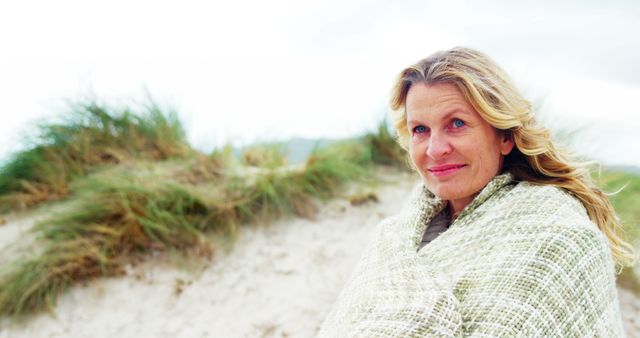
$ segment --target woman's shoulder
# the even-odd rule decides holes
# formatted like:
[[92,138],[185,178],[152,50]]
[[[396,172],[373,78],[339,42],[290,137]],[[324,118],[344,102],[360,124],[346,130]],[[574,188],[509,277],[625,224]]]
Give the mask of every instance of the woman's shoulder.
[[564,247],[598,247],[602,249],[608,248],[608,241],[594,222],[590,219],[584,206],[576,197],[564,189],[550,184],[536,184],[529,182],[518,182],[504,197],[503,206],[509,217],[513,219],[515,227],[520,231],[528,229],[534,233],[538,231],[547,235],[550,245],[555,244]]
[[576,206],[581,204],[573,195],[564,189],[552,184],[535,183],[527,181],[518,181],[511,191],[512,197],[520,197],[524,199],[543,201],[544,200],[552,203],[563,204],[568,204]]
[[540,184],[523,181],[517,183],[509,192],[502,197],[502,202],[516,214],[525,215],[532,217],[536,216],[542,219],[549,218],[558,220],[563,219],[575,223],[590,222],[587,212],[583,204],[574,196],[566,190],[551,184]]
[[537,184],[526,182],[515,182],[488,200],[481,206],[462,220],[463,226],[460,232],[461,236],[469,236],[471,241],[490,242],[500,242],[507,238],[515,238],[524,243],[539,243],[553,241],[554,244],[563,245],[571,242],[580,243],[589,243],[604,247],[608,246],[608,242],[598,227],[590,218],[585,208],[579,200],[564,189],[548,184]]

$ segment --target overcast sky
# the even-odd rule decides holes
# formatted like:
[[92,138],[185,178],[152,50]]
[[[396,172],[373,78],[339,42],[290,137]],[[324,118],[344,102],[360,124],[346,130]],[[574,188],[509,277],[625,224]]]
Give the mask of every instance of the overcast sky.
[[65,110],[65,102],[91,94],[113,105],[144,100],[148,91],[159,103],[176,107],[192,144],[205,151],[230,140],[236,144],[292,137],[346,137],[373,127],[385,115],[392,80],[402,68],[438,50],[460,45],[476,48],[489,54],[512,76],[526,96],[542,108],[544,121],[554,128],[582,128],[575,140],[580,151],[611,164],[640,164],[640,104],[640,3],[631,1],[537,1],[526,4],[514,1],[411,1],[288,0],[200,1],[62,1],[17,1],[0,3],[0,159],[20,148],[25,133],[33,132],[34,123],[52,120]]

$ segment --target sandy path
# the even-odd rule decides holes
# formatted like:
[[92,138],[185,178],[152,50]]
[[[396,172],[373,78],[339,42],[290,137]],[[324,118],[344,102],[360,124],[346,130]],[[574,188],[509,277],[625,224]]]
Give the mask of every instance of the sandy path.
[[[334,200],[322,207],[321,211],[313,220],[299,219],[286,219],[267,226],[241,229],[233,250],[226,254],[217,254],[210,264],[180,269],[166,262],[151,261],[131,269],[128,275],[118,278],[101,279],[74,288],[60,298],[55,315],[41,314],[28,321],[25,325],[0,323],[0,338],[18,337],[313,337],[359,257],[371,230],[381,219],[397,212],[401,207],[415,179],[405,176],[398,176],[393,178],[398,183],[380,187],[377,191],[380,203],[353,207],[345,200]],[[621,291],[621,303],[629,337],[638,337],[640,323],[636,319],[640,313],[640,301],[628,292]],[[11,222],[0,229],[0,239],[4,232],[16,236],[28,226],[30,219]]]

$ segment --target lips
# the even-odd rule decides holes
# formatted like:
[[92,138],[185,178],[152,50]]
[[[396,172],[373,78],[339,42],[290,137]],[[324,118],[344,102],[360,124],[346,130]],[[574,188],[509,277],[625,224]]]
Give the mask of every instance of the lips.
[[452,174],[456,172],[466,166],[467,165],[461,164],[446,164],[448,165],[443,165],[431,167],[427,169],[429,172],[435,176],[444,176]]

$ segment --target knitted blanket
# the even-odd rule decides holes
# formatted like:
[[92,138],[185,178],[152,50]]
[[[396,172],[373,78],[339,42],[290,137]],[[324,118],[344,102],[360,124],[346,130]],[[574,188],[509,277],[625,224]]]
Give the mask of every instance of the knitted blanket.
[[413,191],[408,207],[400,214],[384,221],[379,225],[370,244],[320,330],[319,337],[610,337],[621,337],[623,332],[615,283],[614,266],[607,240],[595,224],[590,221],[582,204],[564,190],[548,185],[535,185],[525,182],[514,182],[510,173],[496,177],[481,191],[444,233],[418,251],[419,245],[429,220],[446,206],[446,202],[434,196],[421,184]]

